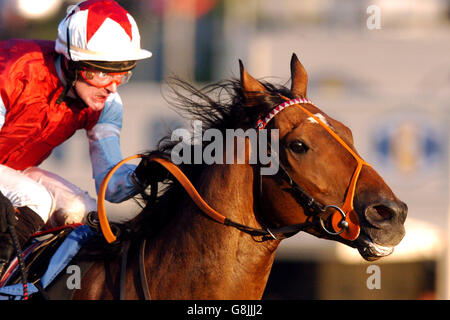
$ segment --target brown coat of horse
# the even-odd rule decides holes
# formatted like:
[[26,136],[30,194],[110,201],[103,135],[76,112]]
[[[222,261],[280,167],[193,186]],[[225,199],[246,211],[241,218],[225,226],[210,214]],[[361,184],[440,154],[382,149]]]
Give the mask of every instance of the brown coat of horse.
[[[208,218],[185,195],[178,198],[174,207],[178,209],[157,235],[149,239],[145,250],[147,277],[151,299],[260,299],[263,294],[280,240],[257,242],[251,236],[236,229],[222,225]],[[213,164],[203,168],[195,182],[196,188],[209,205],[225,216],[242,224],[257,228],[265,226],[277,227],[301,223],[308,219],[304,208],[290,191],[290,186],[284,181],[267,175],[262,178],[261,194],[257,196],[255,167],[249,164]],[[311,195],[322,203],[342,204],[355,167],[355,160],[329,135],[297,108],[290,107],[277,114],[269,126],[279,129],[280,145],[280,160],[289,171],[290,176]],[[347,240],[340,237],[328,235],[319,228],[307,231],[317,236],[339,241],[358,249],[365,259],[373,260],[391,253],[394,246],[399,243],[404,234],[403,224],[406,217],[407,208],[394,194],[372,167],[366,166],[362,170],[356,186],[354,205],[360,222],[361,232],[356,240]],[[82,280],[81,289],[74,294],[74,299],[112,299],[117,297],[120,262],[118,258],[94,263]],[[240,89],[245,112],[276,99],[281,101],[273,87],[261,83],[250,76],[241,65]],[[140,299],[142,295],[139,281],[137,250],[131,248],[126,279],[126,299]],[[307,73],[294,54],[291,63],[292,84],[290,97],[306,97]],[[337,134],[354,150],[351,131],[341,123],[333,119],[314,106],[308,105],[308,109],[315,114],[320,113]],[[300,141],[309,147],[299,150],[290,146]]]

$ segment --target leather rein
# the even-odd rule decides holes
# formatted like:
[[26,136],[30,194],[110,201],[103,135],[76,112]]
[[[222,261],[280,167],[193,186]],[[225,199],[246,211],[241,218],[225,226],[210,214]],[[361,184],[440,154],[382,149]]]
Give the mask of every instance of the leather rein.
[[141,154],[137,154],[126,158],[121,161],[114,166],[105,177],[100,187],[98,195],[98,217],[100,226],[103,234],[109,244],[117,240],[117,239],[110,227],[106,214],[105,203],[105,196],[107,185],[111,177],[115,172],[119,168],[124,164],[134,159],[139,158],[148,157],[148,161],[152,162],[156,162],[161,165],[172,174],[175,178],[182,186],[196,205],[209,217],[215,221],[226,226],[230,226],[253,236],[262,236],[261,241],[272,240],[280,240],[286,238],[288,234],[306,229],[312,226],[310,223],[303,223],[272,229],[267,228],[265,229],[255,228],[241,224],[225,217],[210,206],[201,196],[190,181],[178,167],[170,161],[162,157],[154,155],[149,156]]
[[[256,125],[259,130],[263,129],[274,116],[285,108],[294,105],[298,107],[310,117],[316,121],[324,128],[356,159],[358,164],[355,170],[350,183],[344,204],[342,208],[336,205],[323,205],[307,193],[303,188],[298,185],[281,163],[279,163],[283,179],[288,182],[289,186],[293,189],[296,196],[309,211],[309,216],[312,214],[317,215],[326,211],[331,208],[336,211],[333,215],[333,232],[327,229],[323,220],[319,217],[319,222],[322,229],[327,233],[331,235],[340,235],[344,238],[354,240],[359,234],[359,225],[357,219],[355,222],[355,214],[353,208],[353,199],[357,180],[363,165],[371,166],[367,162],[363,161],[344,141],[316,116],[300,105],[303,104],[313,104],[310,100],[302,98],[288,100],[272,109],[267,116],[259,120]],[[167,159],[154,155],[149,156],[141,154],[137,154],[126,158],[115,165],[108,173],[103,180],[100,187],[98,195],[98,216],[101,229],[104,236],[108,243],[116,242],[116,237],[111,229],[107,218],[105,206],[105,195],[107,186],[110,179],[117,169],[127,162],[137,158],[148,157],[149,161],[158,163],[171,173],[182,186],[194,202],[204,213],[215,221],[227,226],[231,226],[252,236],[262,236],[261,241],[270,240],[280,240],[292,235],[294,233],[317,226],[317,223],[308,220],[302,223],[271,229],[267,228],[263,229],[250,227],[239,223],[227,218],[208,205],[185,175],[177,166]],[[350,213],[353,213],[352,219],[348,219]],[[260,175],[259,180],[261,190],[262,186]]]

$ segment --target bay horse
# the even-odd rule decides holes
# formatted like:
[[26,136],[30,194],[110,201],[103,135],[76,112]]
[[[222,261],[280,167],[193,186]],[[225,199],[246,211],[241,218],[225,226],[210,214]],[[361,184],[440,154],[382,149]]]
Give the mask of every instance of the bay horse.
[[[223,132],[227,129],[250,129],[258,123],[268,129],[279,129],[279,171],[272,175],[260,175],[261,166],[246,162],[238,164],[182,164],[178,166],[191,181],[203,199],[214,209],[233,222],[225,226],[204,214],[169,173],[160,165],[149,162],[148,169],[152,176],[165,183],[165,189],[149,198],[141,213],[129,223],[133,235],[124,276],[124,299],[138,299],[143,297],[138,266],[139,242],[145,237],[147,245],[143,247],[147,292],[152,299],[261,299],[274,261],[276,250],[283,238],[305,231],[318,237],[340,242],[357,249],[365,260],[372,261],[392,253],[393,249],[403,238],[407,207],[393,192],[372,166],[362,160],[355,150],[351,130],[315,106],[307,98],[307,73],[294,53],[291,60],[291,89],[259,81],[249,74],[240,61],[240,79],[225,81],[198,89],[178,79],[173,80],[176,104],[180,111],[202,121],[205,130],[213,128]],[[83,276],[80,289],[74,292],[72,299],[113,299],[118,297],[119,279],[121,260],[119,255],[113,254],[95,261]],[[157,154],[168,157],[176,144],[168,135],[150,155]]]

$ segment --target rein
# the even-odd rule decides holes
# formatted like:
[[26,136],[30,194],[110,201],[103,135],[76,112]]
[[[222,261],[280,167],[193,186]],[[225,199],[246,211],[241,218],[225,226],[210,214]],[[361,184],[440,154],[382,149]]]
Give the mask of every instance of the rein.
[[[360,229],[358,217],[353,207],[353,203],[357,180],[364,165],[371,166],[361,158],[327,125],[316,116],[300,105],[304,103],[314,105],[309,99],[301,98],[291,99],[286,101],[271,110],[267,116],[257,122],[256,127],[260,130],[264,128],[276,114],[287,107],[295,105],[320,125],[340,144],[348,151],[358,163],[350,181],[342,207],[335,205],[322,205],[297,184],[284,167],[279,163],[285,178],[296,194],[304,203],[311,213],[316,213],[313,217],[318,217],[320,225],[325,232],[331,235],[339,235],[346,240],[355,240],[359,235]],[[252,236],[261,236],[263,241],[274,239],[279,240],[286,238],[294,233],[314,227],[318,224],[309,221],[311,215],[302,223],[271,229],[267,228],[263,229],[255,228],[241,224],[227,218],[208,205],[182,171],[174,164],[168,160],[155,155],[146,156],[140,153],[126,158],[116,164],[106,175],[101,184],[98,195],[98,216],[101,229],[104,236],[109,244],[117,240],[111,229],[107,218],[105,206],[105,195],[108,182],[117,169],[127,162],[133,159],[147,157],[150,162],[157,162],[170,172],[182,186],[196,205],[209,217],[220,224],[231,226]],[[331,217],[331,223],[335,232],[328,230],[320,214],[331,208],[335,211]],[[259,181],[261,189],[261,175]]]
[[[220,224],[233,227],[252,236],[261,236],[263,241],[273,239],[280,240],[286,238],[286,235],[306,229],[313,225],[309,223],[304,223],[272,229],[260,229],[247,226],[236,222],[225,217],[214,209],[205,201],[182,171],[174,164],[166,159],[155,155],[148,156],[148,161],[152,162],[156,162],[161,165],[172,174],[175,178],[182,186],[196,205],[209,217]],[[103,234],[108,243],[112,243],[117,239],[111,229],[107,218],[105,206],[105,195],[107,186],[110,179],[117,169],[127,162],[137,158],[147,157],[146,155],[138,154],[124,159],[115,165],[108,173],[103,180],[100,187],[98,195],[98,217],[100,226]]]

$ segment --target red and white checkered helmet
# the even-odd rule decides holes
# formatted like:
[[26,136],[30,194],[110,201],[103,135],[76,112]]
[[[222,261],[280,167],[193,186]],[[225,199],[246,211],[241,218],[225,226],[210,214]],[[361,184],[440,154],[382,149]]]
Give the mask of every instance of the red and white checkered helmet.
[[[123,8],[117,2],[110,0],[87,0],[79,3],[71,8],[64,19],[60,23],[58,29],[58,37],[55,44],[55,50],[59,53],[63,54],[67,59],[75,61],[83,61],[87,60],[100,61],[124,61],[139,60],[151,57],[152,53],[141,48],[140,43],[140,34],[136,23],[133,17]],[[67,39],[69,37],[70,51],[67,48]]]

